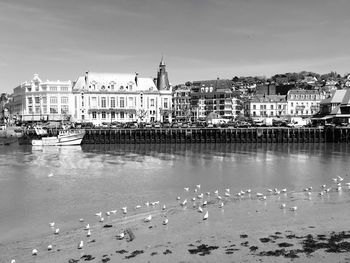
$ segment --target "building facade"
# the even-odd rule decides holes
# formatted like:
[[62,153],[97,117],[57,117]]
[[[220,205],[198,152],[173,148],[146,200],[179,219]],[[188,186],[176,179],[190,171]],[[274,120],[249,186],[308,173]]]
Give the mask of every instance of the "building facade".
[[190,92],[190,87],[183,85],[178,85],[173,91],[173,119],[178,122],[187,122],[190,120],[191,116]]
[[287,115],[287,105],[286,96],[276,95],[268,95],[266,96],[256,96],[252,98],[245,102],[244,107],[244,112],[245,116],[250,117],[281,117]]
[[85,76],[79,76],[73,87],[73,95],[74,99],[73,108],[73,119],[78,122],[91,122],[97,126],[103,123],[120,122],[157,122],[172,121],[172,93],[163,59],[159,66],[159,70],[157,78],[155,81],[151,78],[145,78],[139,77],[138,73],[132,74],[104,73],[86,72]]
[[71,81],[43,81],[39,78],[38,74],[34,74],[32,81],[25,82],[16,87],[7,106],[10,114],[14,118],[23,121],[45,121],[50,120],[61,121],[70,119],[72,107],[72,85]]
[[237,116],[237,112],[240,112],[242,108],[240,103],[238,103],[236,95],[233,91],[234,88],[230,80],[222,80],[218,79],[216,80],[200,81],[196,81],[191,84],[190,100],[192,115],[192,120],[199,120],[204,121],[209,114],[213,112],[218,114],[222,118],[233,119]]
[[317,90],[306,90],[296,89],[294,90],[290,90],[287,95],[287,102],[288,104],[287,109],[288,115],[294,116],[309,117],[319,112],[320,108],[320,103],[325,97],[325,93]]

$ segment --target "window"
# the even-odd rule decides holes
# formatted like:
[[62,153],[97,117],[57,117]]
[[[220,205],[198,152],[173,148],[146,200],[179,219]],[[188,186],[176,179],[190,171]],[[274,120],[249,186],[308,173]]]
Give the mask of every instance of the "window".
[[102,111],[101,114],[102,119],[106,119],[106,112],[104,111]]
[[47,114],[47,107],[45,106],[43,106],[42,110],[43,114]]
[[291,102],[291,107],[293,107],[293,102]]
[[164,98],[164,108],[167,109],[168,107],[168,98]]
[[128,107],[131,108],[132,108],[134,103],[133,102],[133,97],[129,97],[128,100]]
[[115,119],[115,112],[111,112],[111,118],[114,119]]
[[270,114],[270,116],[273,116],[273,111],[271,111]]
[[97,118],[97,114],[94,110],[94,112],[92,112],[92,119],[96,119]]
[[256,105],[254,103],[253,108],[253,110],[256,110]]
[[61,87],[61,91],[68,91],[68,87]]
[[97,97],[92,97],[91,100],[91,107],[93,108],[97,108]]
[[102,108],[106,108],[106,97],[102,97],[101,100],[101,106]]
[[61,105],[61,114],[68,114],[68,105]]
[[61,97],[61,104],[68,104],[68,97]]
[[47,104],[47,97],[42,97],[42,102],[43,104]]
[[115,108],[115,97],[111,97],[110,102],[110,104],[111,108]]
[[41,87],[42,91],[46,91],[47,89],[47,87],[45,86],[43,86]]
[[57,114],[58,112],[58,106],[56,105],[51,105],[50,108],[50,114]]
[[32,104],[33,102],[32,97],[28,97],[28,104]]
[[40,97],[35,97],[35,102],[36,104],[40,104]]
[[51,86],[50,89],[50,91],[57,91],[57,86]]
[[150,106],[153,107],[154,107],[155,103],[154,104],[155,100],[154,99],[150,99]]
[[120,112],[120,118],[123,119],[124,119],[124,112]]
[[57,104],[57,97],[50,97],[50,104]]
[[35,108],[35,113],[38,114],[40,113],[40,108],[41,107],[37,106]]
[[120,100],[120,108],[124,108],[125,106],[124,101],[124,97],[121,97]]
[[273,105],[270,105],[270,109],[273,110],[274,106],[273,108]]
[[31,87],[27,87],[27,92],[31,92]]
[[131,119],[133,119],[133,114],[131,112],[129,115],[130,120]]
[[39,91],[39,82],[35,82],[35,91]]
[[33,107],[32,106],[28,106],[28,110],[29,114],[33,114]]
[[256,116],[256,112],[254,110],[253,112],[253,116]]

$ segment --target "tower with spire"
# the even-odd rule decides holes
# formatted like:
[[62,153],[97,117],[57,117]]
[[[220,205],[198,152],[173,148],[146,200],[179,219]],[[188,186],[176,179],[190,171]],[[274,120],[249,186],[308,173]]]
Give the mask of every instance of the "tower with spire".
[[163,56],[162,55],[161,61],[159,66],[159,70],[157,74],[156,84],[159,91],[164,90],[169,90],[170,88],[169,80],[168,78],[168,74],[166,70],[166,66],[164,62]]

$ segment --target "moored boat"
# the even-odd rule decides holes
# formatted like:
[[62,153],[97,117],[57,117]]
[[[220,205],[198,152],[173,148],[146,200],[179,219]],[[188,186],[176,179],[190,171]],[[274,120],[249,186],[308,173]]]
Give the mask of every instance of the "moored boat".
[[61,146],[76,145],[80,145],[85,134],[85,130],[81,129],[75,130],[69,129],[60,131],[58,135],[56,136],[46,136],[48,137],[44,136],[47,135],[46,131],[40,128],[36,127],[35,128],[36,134],[42,137],[39,139],[33,139],[32,141],[32,145],[35,146]]

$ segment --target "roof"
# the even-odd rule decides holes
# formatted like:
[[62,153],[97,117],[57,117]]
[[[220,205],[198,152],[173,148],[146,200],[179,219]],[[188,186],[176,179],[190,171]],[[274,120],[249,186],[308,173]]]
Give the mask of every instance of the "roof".
[[217,79],[215,80],[209,80],[193,81],[192,84],[194,86],[202,88],[208,88],[209,91],[212,90],[211,92],[223,92],[223,90],[232,90],[230,89],[234,86],[232,81],[228,79]]
[[264,96],[256,96],[254,97],[249,101],[254,102],[262,102],[260,103],[267,102],[286,102],[286,96],[282,95],[266,95]]
[[350,90],[348,89],[344,90],[346,91],[343,97],[343,100],[341,101],[341,105],[349,105],[350,95]]
[[348,90],[336,90],[331,100],[331,103],[341,103],[347,91]]
[[[115,90],[142,91],[146,91],[153,90],[158,91],[152,78],[143,78],[136,76],[136,74],[109,73],[108,73],[89,72],[84,76],[79,76],[72,90],[80,90],[86,88],[90,90],[104,90],[108,91]],[[85,84],[85,78],[86,80],[86,87]]]

